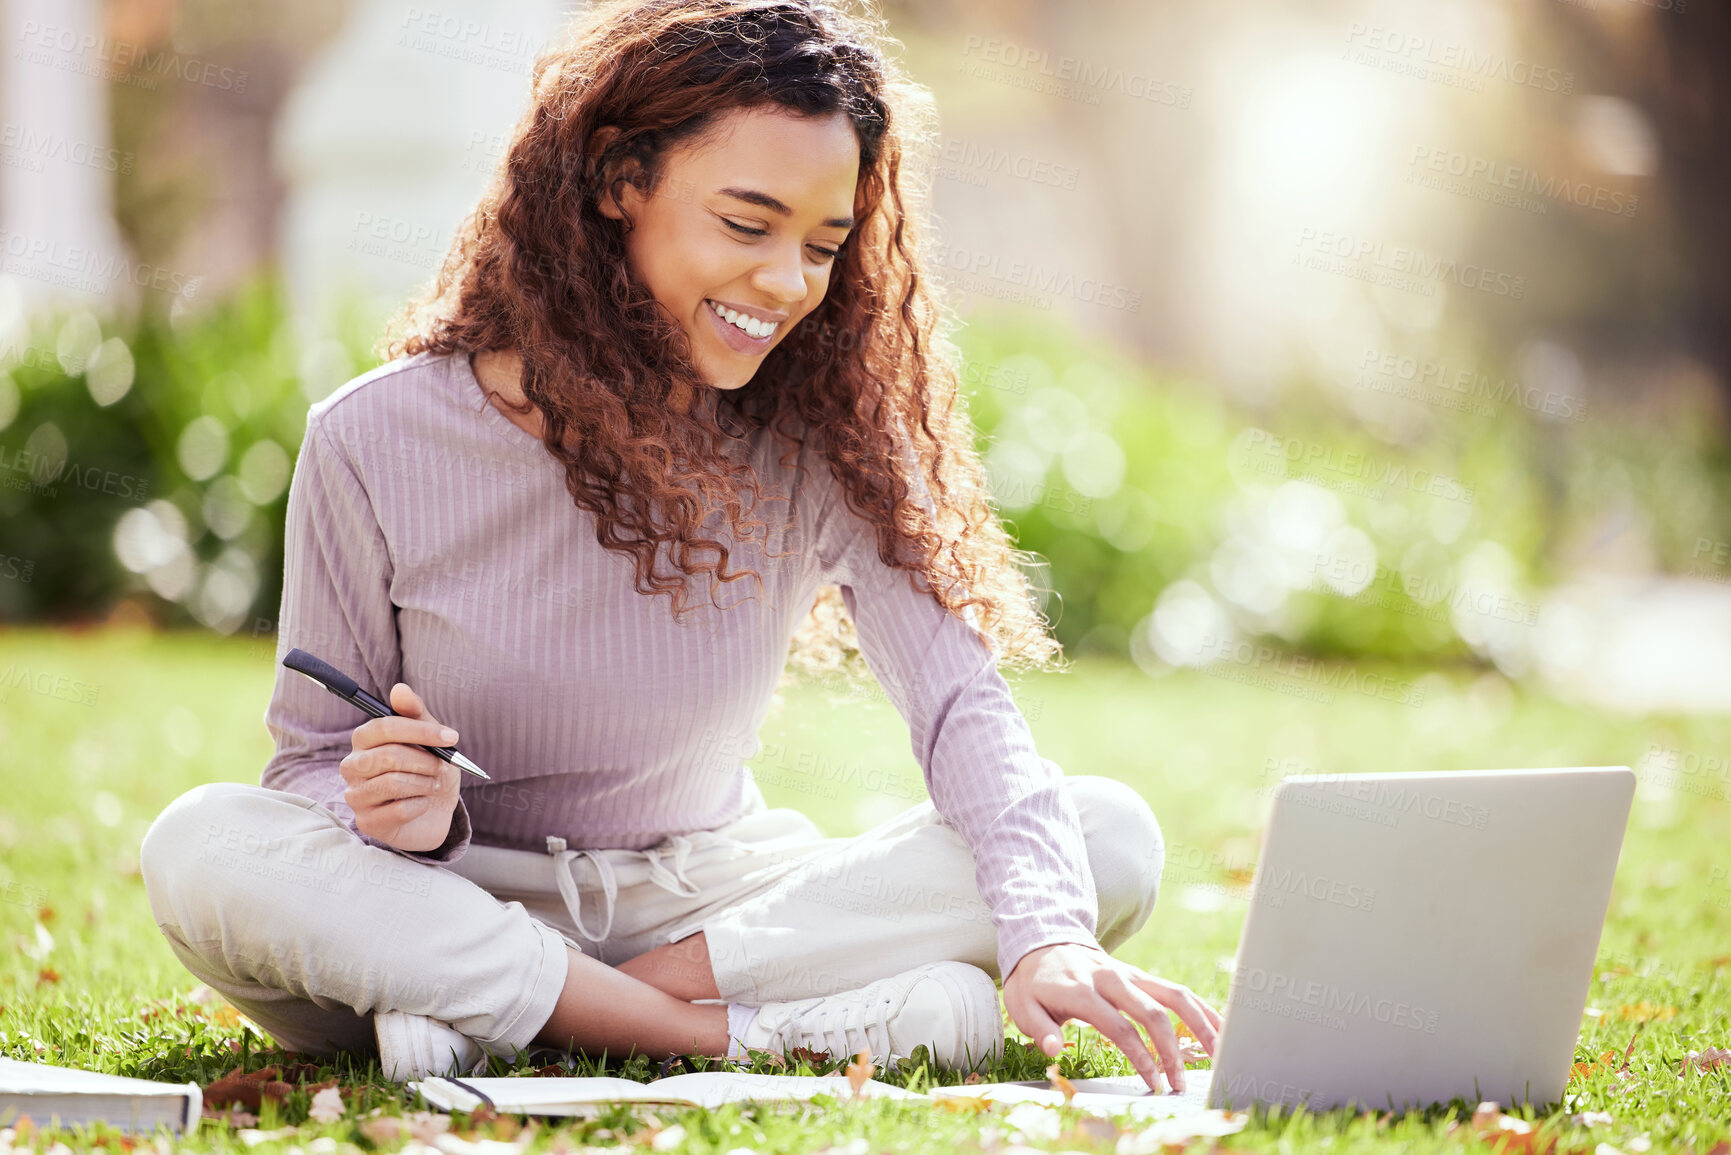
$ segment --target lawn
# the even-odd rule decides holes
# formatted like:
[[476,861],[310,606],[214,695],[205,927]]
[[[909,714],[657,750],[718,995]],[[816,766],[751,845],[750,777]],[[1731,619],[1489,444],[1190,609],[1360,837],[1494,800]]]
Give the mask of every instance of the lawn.
[[[1015,690],[1042,752],[1072,773],[1101,773],[1132,783],[1151,801],[1168,841],[1168,868],[1156,912],[1119,955],[1188,984],[1222,1008],[1270,783],[1282,773],[1626,764],[1642,775],[1575,1057],[1584,1065],[1614,1055],[1571,1081],[1567,1104],[1511,1140],[1522,1150],[1714,1150],[1731,1136],[1731,1065],[1681,1074],[1688,1054],[1731,1045],[1731,803],[1726,800],[1731,718],[1635,717],[1551,700],[1476,669],[1426,673],[1421,707],[1341,692],[1328,703],[1192,672],[1151,679],[1133,666],[1086,659],[1073,673],[1018,679]],[[206,1085],[232,1070],[289,1062],[184,971],[152,922],[137,867],[138,844],[154,815],[185,788],[213,780],[255,781],[271,749],[261,720],[273,682],[273,640],[100,630],[72,633],[33,629],[0,633],[0,1055]],[[920,1106],[842,1103],[700,1111],[619,1109],[585,1121],[452,1118],[434,1145],[446,1155],[485,1155],[645,1144],[652,1150],[735,1151],[1017,1150],[1160,1151],[1139,1129],[1047,1112],[969,1114]],[[854,833],[894,812],[920,780],[901,721],[881,697],[807,685],[790,689],[772,710],[754,766],[771,804],[805,808],[829,834]],[[357,1058],[305,1074],[309,1083],[338,1078],[348,1113],[330,1124],[309,1119],[310,1093],[297,1088],[279,1108],[268,1098],[249,1128],[207,1119],[185,1148],[337,1155],[423,1146],[384,1118],[424,1109]],[[1240,1133],[1195,1144],[1265,1152],[1475,1150],[1470,1105],[1402,1117],[1255,1113]],[[133,1142],[103,1129],[10,1135],[17,1147],[65,1154]],[[1130,1066],[1091,1032],[1069,1028],[1080,1044],[1062,1062],[1066,1075],[1129,1074]],[[1013,1039],[998,1078],[1038,1077],[1045,1061]],[[653,1078],[655,1063],[609,1057],[580,1069]],[[882,1078],[903,1084],[932,1077],[918,1067]]]

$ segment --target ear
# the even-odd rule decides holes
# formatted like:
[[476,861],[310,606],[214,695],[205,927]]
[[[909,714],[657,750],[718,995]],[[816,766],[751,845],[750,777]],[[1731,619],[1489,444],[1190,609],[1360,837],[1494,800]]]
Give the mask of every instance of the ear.
[[[614,172],[603,172],[603,186],[599,191],[597,200],[599,211],[609,219],[624,220],[624,213],[611,191],[612,177],[621,174]],[[608,124],[598,127],[591,135],[588,151],[598,157],[614,140],[621,130],[615,125]],[[636,161],[628,159],[623,174],[626,178],[627,198],[636,192],[629,180],[637,166]]]

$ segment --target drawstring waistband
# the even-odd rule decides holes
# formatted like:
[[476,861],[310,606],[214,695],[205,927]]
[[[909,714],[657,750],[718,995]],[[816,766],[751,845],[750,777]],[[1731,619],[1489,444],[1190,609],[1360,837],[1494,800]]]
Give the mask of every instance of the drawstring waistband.
[[[547,838],[547,851],[555,860],[555,879],[578,934],[592,943],[600,943],[610,935],[618,888],[615,871],[607,851],[567,849],[566,839],[550,834]],[[680,897],[694,897],[702,891],[685,873],[686,861],[691,849],[690,839],[686,835],[676,834],[669,837],[663,845],[633,852],[643,855],[649,864],[651,882]],[[592,932],[586,924],[581,911],[581,895],[578,889],[572,864],[580,856],[589,858],[601,880],[602,924],[597,932]],[[672,847],[672,868],[662,860],[662,851],[667,845]]]

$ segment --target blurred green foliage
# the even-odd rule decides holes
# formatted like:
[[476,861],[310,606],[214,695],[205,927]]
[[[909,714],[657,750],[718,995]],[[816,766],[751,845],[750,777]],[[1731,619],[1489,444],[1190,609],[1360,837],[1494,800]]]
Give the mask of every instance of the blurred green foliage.
[[966,389],[1001,515],[1031,560],[1054,632],[1067,648],[1142,655],[1162,595],[1192,582],[1217,605],[1224,630],[1313,654],[1490,661],[1512,675],[1528,669],[1542,628],[1542,593],[1585,559],[1613,569],[1654,568],[1726,580],[1691,563],[1731,511],[1731,474],[1710,388],[1690,406],[1645,406],[1637,396],[1616,412],[1588,413],[1580,400],[1550,408],[1513,399],[1458,407],[1442,394],[1391,397],[1363,387],[1297,379],[1252,405],[1209,384],[1152,371],[1094,337],[1037,315],[975,314],[960,336]]
[[159,626],[200,624],[224,633],[236,633],[260,615],[272,620],[281,597],[283,508],[310,401],[303,381],[323,388],[350,375],[361,355],[328,342],[302,348],[290,333],[274,277],[262,276],[196,312],[146,312],[134,318],[100,318],[83,311],[38,318],[0,364],[0,618],[77,621],[104,616],[128,600]]
[[[1071,650],[1097,650],[1171,664],[1198,664],[1170,651],[1184,624],[1316,654],[1493,661],[1510,675],[1523,672],[1539,629],[1540,590],[1565,575],[1571,552],[1633,528],[1657,561],[1680,571],[1728,508],[1724,441],[1711,421],[1673,411],[1644,423],[1611,417],[1545,422],[1513,405],[1476,415],[1410,398],[1353,396],[1303,380],[1253,405],[1197,380],[1160,375],[1091,336],[1044,317],[978,313],[960,335],[965,387],[1001,515],[1036,567],[1030,572],[1058,638]],[[275,276],[265,274],[200,310],[105,321],[83,312],[39,321],[0,365],[0,619],[65,621],[103,617],[125,602],[160,625],[199,624],[222,633],[273,633],[283,574],[282,530],[288,486],[310,403],[376,363],[359,321],[341,340],[301,343],[290,330]],[[1419,407],[1418,433],[1391,439],[1387,405]],[[1153,612],[1178,594],[1178,629]]]

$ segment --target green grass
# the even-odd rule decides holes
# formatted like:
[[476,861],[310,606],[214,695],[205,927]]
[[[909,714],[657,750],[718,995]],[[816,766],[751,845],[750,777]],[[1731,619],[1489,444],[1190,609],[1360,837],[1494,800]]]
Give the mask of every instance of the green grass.
[[[1022,679],[1015,688],[1042,752],[1072,773],[1101,773],[1132,783],[1151,801],[1170,844],[1201,861],[1217,850],[1224,866],[1187,868],[1172,854],[1159,907],[1119,956],[1188,984],[1222,1008],[1245,903],[1205,901],[1243,878],[1270,801],[1264,785],[1280,772],[1653,763],[1652,749],[1683,751],[1675,784],[1645,772],[1628,832],[1591,992],[1576,1058],[1633,1047],[1626,1079],[1601,1072],[1570,1084],[1573,1111],[1609,1112],[1614,1121],[1588,1129],[1556,1111],[1541,1131],[1569,1151],[1609,1143],[1624,1151],[1710,1148],[1731,1135],[1731,1068],[1678,1078],[1687,1052],[1731,1044],[1731,804],[1706,760],[1731,755],[1731,719],[1629,716],[1553,701],[1474,670],[1430,672],[1420,709],[1346,693],[1329,705],[1193,673],[1151,680],[1131,666],[1081,661],[1075,674]],[[137,846],[154,815],[184,789],[211,780],[255,781],[271,749],[261,720],[273,682],[271,642],[102,630],[78,633],[34,629],[0,632],[0,1055],[176,1081],[210,1082],[240,1063],[250,1070],[289,1058],[240,1024],[223,1025],[186,995],[196,987],[153,924],[137,872]],[[749,1107],[710,1112],[618,1109],[588,1121],[542,1120],[526,1150],[638,1143],[676,1122],[685,1130],[680,1151],[1008,1149],[1017,1140],[1002,1109],[977,1117],[917,1106],[839,1103],[805,1108]],[[757,769],[771,804],[805,808],[830,835],[857,832],[908,802],[900,791],[867,792],[853,766],[919,785],[904,726],[884,701],[802,686],[787,690],[766,724]],[[1248,1151],[1463,1150],[1458,1107],[1392,1119],[1342,1113],[1253,1116],[1249,1128],[1219,1143]],[[364,1136],[356,1117],[418,1109],[356,1055],[320,1071],[360,1089],[345,1119],[328,1126],[309,1121],[304,1092],[265,1112],[259,1128],[296,1127],[257,1149],[326,1155],[402,1147]],[[1063,1060],[1069,1075],[1129,1073],[1128,1063],[1093,1032],[1069,1028],[1081,1044]],[[1114,1151],[1118,1128],[1097,1126],[1030,1143],[1051,1150]],[[100,1128],[34,1137],[37,1151],[60,1141],[76,1153],[119,1142],[119,1133]],[[1013,1039],[997,1078],[1037,1077],[1045,1061]],[[580,1071],[653,1078],[655,1063],[613,1057],[581,1062]],[[477,1124],[458,1114],[452,1129],[476,1139],[523,1139],[514,1120]],[[186,1148],[251,1150],[225,1125],[207,1121]],[[917,1083],[933,1074],[914,1067],[887,1080]],[[54,941],[38,959],[37,919]],[[786,752],[815,751],[819,769]]]

